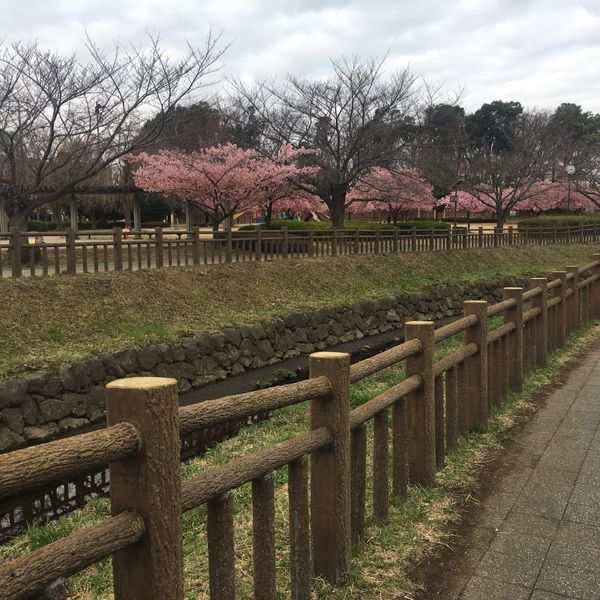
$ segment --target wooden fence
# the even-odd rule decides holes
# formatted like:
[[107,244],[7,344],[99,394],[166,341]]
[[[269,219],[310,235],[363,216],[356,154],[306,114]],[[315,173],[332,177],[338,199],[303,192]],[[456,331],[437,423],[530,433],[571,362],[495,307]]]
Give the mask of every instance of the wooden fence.
[[[568,334],[582,321],[600,318],[600,253],[591,263],[531,280],[531,289],[505,288],[502,302],[490,306],[486,301],[465,301],[463,317],[435,330],[432,322],[406,322],[404,343],[351,366],[347,353],[318,352],[310,356],[310,380],[179,408],[175,379],[127,378],[107,384],[108,428],[102,430],[5,454],[0,459],[0,498],[11,496],[47,483],[110,463],[111,517],[0,566],[0,599],[27,598],[61,577],[67,577],[112,554],[115,599],[154,598],[180,600],[183,596],[182,512],[206,503],[210,593],[211,600],[234,599],[235,564],[232,490],[252,482],[254,598],[272,600],[276,597],[274,523],[274,470],[288,468],[291,597],[296,600],[310,599],[312,575],[319,575],[340,586],[349,583],[352,546],[364,540],[367,464],[367,423],[373,420],[373,517],[379,524],[387,520],[390,495],[404,497],[408,485],[435,485],[436,473],[461,436],[490,417],[494,406],[506,398],[509,390],[519,391],[529,370],[544,363],[548,353],[564,344]],[[238,458],[181,482],[179,456],[181,435],[310,400],[310,430],[278,444]],[[404,360],[405,380],[350,411],[350,385]],[[435,345],[464,331],[463,347],[435,362]],[[489,331],[488,319],[502,315],[504,323]]]
[[570,227],[521,230],[508,229],[487,231],[480,227],[477,231],[457,230],[403,230],[347,231],[343,230],[279,231],[264,231],[220,232],[205,238],[196,227],[191,231],[165,232],[161,229],[125,232],[119,227],[111,232],[103,231],[76,232],[69,228],[62,232],[22,232],[15,228],[0,238],[0,277],[36,276],[62,273],[73,274],[88,272],[133,270],[182,266],[326,256],[434,251],[532,244],[560,244],[594,242],[600,240],[600,224]]

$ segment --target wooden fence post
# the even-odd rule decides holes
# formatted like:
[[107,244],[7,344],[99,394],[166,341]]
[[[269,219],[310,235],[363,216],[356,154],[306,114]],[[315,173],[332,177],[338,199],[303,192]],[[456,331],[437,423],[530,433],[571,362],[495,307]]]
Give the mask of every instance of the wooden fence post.
[[409,426],[412,426],[409,455],[410,481],[417,485],[434,485],[436,476],[435,425],[435,396],[433,363],[435,347],[434,340],[434,323],[430,321],[407,321],[404,327],[404,336],[406,341],[416,338],[422,342],[422,351],[408,358],[406,362],[405,372],[407,377],[418,374],[422,379],[422,386],[408,396]]
[[503,289],[503,300],[513,299],[517,302],[514,307],[507,309],[504,313],[504,323],[515,322],[516,329],[509,336],[509,386],[512,391],[520,392],[522,390],[524,365],[523,356],[523,288],[515,287],[507,287]]
[[374,254],[379,254],[380,252],[380,232],[378,228],[375,230],[374,247]]
[[417,232],[416,228],[412,228],[412,235],[411,244],[411,248],[413,252],[417,250]]
[[548,332],[549,326],[548,322],[547,291],[548,278],[530,278],[532,288],[541,287],[542,293],[534,297],[531,302],[532,308],[540,308],[541,314],[534,319],[534,363],[537,365],[545,365],[548,353]]
[[600,316],[600,253],[594,253],[592,259],[598,263],[592,270],[592,274],[599,277],[596,281],[592,282],[589,297],[589,312],[590,318],[595,320],[599,318]]
[[329,428],[334,438],[334,444],[311,454],[311,528],[314,572],[339,585],[346,584],[350,576],[351,539],[350,470],[351,449],[349,415],[350,355],[346,353],[318,352],[310,355],[310,377],[327,376],[333,388],[332,397],[312,400],[310,407],[310,420],[311,430],[325,426]]
[[200,264],[200,247],[199,226],[193,226],[191,235],[192,237],[192,260],[194,266]]
[[566,278],[567,274],[566,271],[554,271],[551,275],[553,279],[560,279],[561,284],[553,289],[553,297],[559,296],[562,299],[555,309],[554,336],[555,343],[554,348],[562,347],[565,344],[567,336],[567,305],[565,293],[566,293],[567,283]]
[[484,241],[483,227],[479,227],[478,230],[478,246],[479,248],[483,248],[483,239]]
[[580,322],[580,297],[578,284],[579,282],[579,266],[566,266],[567,276],[567,290],[571,288],[572,292],[567,301],[567,331],[568,333],[577,328]]
[[232,241],[233,243],[232,235],[232,231],[229,227],[226,232],[226,237],[225,256],[225,260],[228,264],[232,262]]
[[332,250],[331,255],[333,256],[337,256],[338,246],[338,231],[336,227],[334,227],[332,231]]
[[178,600],[183,599],[183,565],[180,456],[177,383],[174,378],[134,377],[107,383],[107,414],[108,426],[124,421],[132,423],[141,434],[142,443],[140,452],[133,456],[110,464],[110,481],[111,513],[116,515],[125,510],[135,510],[144,520],[146,529],[144,537],[137,544],[113,553],[113,573],[115,600],[139,598],[159,598]]
[[11,265],[12,265],[12,278],[22,277],[22,242],[21,233],[18,227],[11,227],[10,230]]
[[289,254],[289,235],[287,225],[282,228],[283,239],[282,246],[282,254],[283,258],[288,258]]
[[163,262],[163,232],[162,228],[158,227],[155,230],[155,244],[156,264],[156,268],[162,268],[164,263]]
[[491,414],[491,406],[488,400],[488,375],[487,371],[488,333],[487,316],[488,302],[484,300],[463,301],[464,317],[473,314],[478,318],[477,324],[465,329],[464,340],[465,344],[475,343],[478,347],[477,354],[468,358],[466,362],[467,378],[467,387],[466,392],[468,399],[465,404],[469,407],[469,422],[471,426],[485,422]]
[[122,250],[122,229],[119,227],[113,227],[113,241],[114,263],[114,267],[116,271],[122,271],[123,267]]
[[451,250],[452,248],[452,229],[450,226],[447,230],[446,235],[446,250]]
[[68,227],[65,229],[66,235],[67,263],[67,273],[72,275],[76,275],[76,246],[75,248],[76,232],[73,227]]
[[[256,231],[256,243],[254,251],[254,258],[256,262],[260,262],[262,254],[262,230],[259,226]],[[310,249],[309,254],[310,256]]]
[[399,252],[399,243],[398,245],[399,237],[399,230],[396,228],[394,228],[393,233],[393,253],[395,254]]

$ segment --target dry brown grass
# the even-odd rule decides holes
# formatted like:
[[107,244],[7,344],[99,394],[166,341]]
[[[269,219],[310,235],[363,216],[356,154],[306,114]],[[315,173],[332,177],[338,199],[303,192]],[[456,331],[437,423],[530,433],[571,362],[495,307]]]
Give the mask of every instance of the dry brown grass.
[[154,270],[131,273],[108,273],[0,281],[0,330],[3,334],[0,349],[0,378],[24,370],[88,357],[92,354],[120,349],[127,345],[173,339],[185,332],[199,332],[252,321],[287,312],[384,296],[403,290],[420,290],[446,283],[482,280],[509,275],[540,274],[563,265],[588,263],[596,245],[572,245],[568,246],[524,247],[382,256],[362,256],[219,265],[209,267]]

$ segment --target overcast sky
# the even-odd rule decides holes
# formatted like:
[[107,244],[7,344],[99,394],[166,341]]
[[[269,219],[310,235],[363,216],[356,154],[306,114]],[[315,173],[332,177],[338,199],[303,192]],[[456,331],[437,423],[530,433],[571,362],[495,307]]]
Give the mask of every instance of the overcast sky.
[[223,74],[249,79],[293,73],[316,77],[328,74],[328,58],[356,53],[366,57],[380,56],[389,51],[388,70],[409,65],[419,75],[445,84],[448,91],[464,86],[463,104],[469,110],[494,99],[518,100],[528,107],[551,108],[566,100],[581,104],[585,109],[600,113],[600,0],[355,0],[290,0],[95,0],[0,0],[0,39],[36,39],[45,46],[68,52],[82,45],[85,27],[97,43],[110,46],[117,38],[122,42],[139,43],[147,29],[160,32],[165,46],[175,51],[188,41],[201,42],[210,26],[232,44],[224,59]]

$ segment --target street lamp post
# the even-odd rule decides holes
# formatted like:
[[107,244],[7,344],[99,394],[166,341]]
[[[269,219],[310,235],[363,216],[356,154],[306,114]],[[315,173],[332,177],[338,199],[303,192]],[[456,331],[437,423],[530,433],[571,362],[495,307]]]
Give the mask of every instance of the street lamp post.
[[458,197],[458,193],[457,191],[453,191],[450,195],[450,201],[454,203],[454,227],[456,230],[457,224],[457,213]]
[[571,186],[571,181],[572,175],[576,172],[576,168],[573,164],[568,164],[565,168],[565,170],[568,176],[568,187],[567,206],[567,210],[570,211]]

